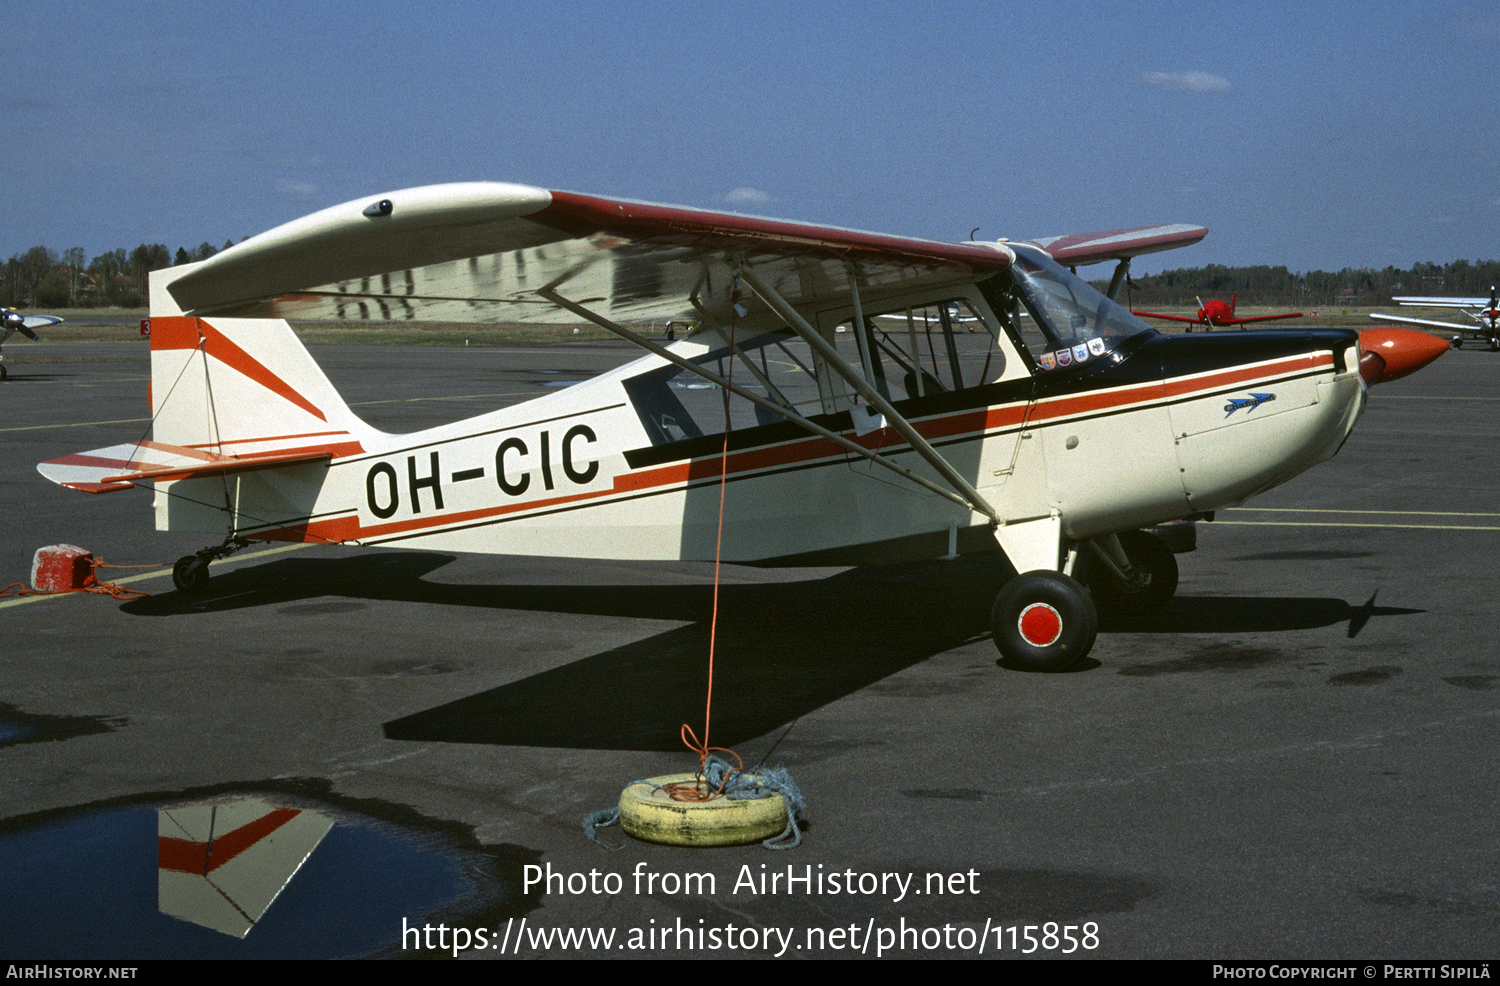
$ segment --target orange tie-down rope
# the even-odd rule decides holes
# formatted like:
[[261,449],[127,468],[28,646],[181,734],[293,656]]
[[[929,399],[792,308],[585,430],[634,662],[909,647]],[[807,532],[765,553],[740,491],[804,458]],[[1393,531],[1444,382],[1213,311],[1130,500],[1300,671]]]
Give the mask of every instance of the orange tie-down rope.
[[102,568],[155,568],[162,567],[161,563],[140,565],[110,565],[102,559],[90,558],[91,571],[80,588],[55,591],[48,591],[31,589],[21,582],[13,583],[0,590],[0,596],[59,595],[74,592],[86,592],[105,595],[121,600],[127,600],[148,597],[150,593],[100,581],[96,577],[97,571]]
[[[724,396],[724,439],[721,454],[721,469],[708,662],[708,679],[705,706],[704,736],[700,743],[689,724],[683,724],[680,735],[685,745],[699,756],[698,778],[693,782],[675,783],[663,787],[673,800],[684,802],[703,802],[721,796],[733,774],[743,771],[743,760],[731,749],[709,746],[717,624],[721,581],[720,575],[729,443],[731,427],[729,393],[726,389]],[[724,752],[735,758],[737,767],[725,771],[716,788],[705,780],[706,763],[711,752]],[[725,379],[732,383],[734,368],[735,317],[740,311],[740,293],[736,284],[731,297],[731,314],[728,337],[729,356]]]
[[[788,774],[779,768],[756,775],[745,774],[742,758],[731,749],[709,745],[720,589],[721,583],[722,546],[730,425],[730,407],[726,390],[724,441],[721,457],[720,493],[710,633],[707,692],[705,702],[704,738],[701,742],[690,725],[682,724],[680,735],[685,745],[699,755],[699,770],[694,780],[657,785],[651,781],[639,782],[657,787],[677,802],[706,802],[722,796],[758,799],[774,794],[781,797],[786,806],[787,824],[782,834],[762,841],[768,849],[792,849],[801,844],[797,820],[806,802]],[[582,820],[587,839],[612,850],[620,848],[599,843],[596,830],[615,824],[620,819],[621,809],[617,807],[591,813]],[[728,338],[730,361],[726,379],[733,379],[735,321],[731,318]],[[732,768],[725,759],[710,756],[716,752],[729,754],[737,764]],[[735,289],[733,310],[736,315],[742,314],[739,304],[740,293]],[[739,791],[731,791],[731,779],[740,774]]]

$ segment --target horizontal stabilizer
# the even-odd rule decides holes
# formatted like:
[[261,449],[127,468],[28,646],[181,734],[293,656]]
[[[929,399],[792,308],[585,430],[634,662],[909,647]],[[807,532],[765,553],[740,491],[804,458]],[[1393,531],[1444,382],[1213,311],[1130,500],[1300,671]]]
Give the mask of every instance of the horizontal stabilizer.
[[323,449],[238,456],[222,455],[188,447],[152,442],[133,442],[66,456],[38,464],[37,469],[45,477],[63,486],[91,493],[102,493],[131,488],[139,483],[222,475],[332,459],[332,451]]
[[1453,307],[1457,308],[1478,307],[1495,304],[1494,295],[1489,298],[1479,297],[1408,296],[1395,296],[1392,300],[1398,304],[1426,307]]

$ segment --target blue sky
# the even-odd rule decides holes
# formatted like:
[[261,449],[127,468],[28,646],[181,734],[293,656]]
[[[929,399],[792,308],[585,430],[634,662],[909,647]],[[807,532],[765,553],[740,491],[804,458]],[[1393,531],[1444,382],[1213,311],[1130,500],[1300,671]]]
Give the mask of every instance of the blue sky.
[[38,2],[7,11],[0,133],[5,134],[0,259],[37,245],[96,253],[149,241],[176,247],[236,240],[328,205],[413,185],[462,180],[498,180],[950,240],[1061,234],[1163,222],[1200,222],[1212,231],[1199,246],[1138,261],[1136,271],[1208,264],[1272,264],[1302,270],[1495,258],[1500,201],[1493,52],[1500,47],[1500,4],[1464,0],[1335,2],[822,2],[731,4],[562,0],[550,3],[338,2]]

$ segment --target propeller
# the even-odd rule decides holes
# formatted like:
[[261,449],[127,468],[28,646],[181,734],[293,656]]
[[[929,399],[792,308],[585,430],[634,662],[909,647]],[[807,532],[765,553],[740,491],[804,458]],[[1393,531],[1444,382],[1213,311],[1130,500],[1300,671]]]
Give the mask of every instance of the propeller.
[[32,330],[42,326],[60,323],[63,319],[50,316],[24,316],[12,309],[0,309],[0,329],[7,335],[13,332],[19,332],[33,341],[39,341],[39,336]]

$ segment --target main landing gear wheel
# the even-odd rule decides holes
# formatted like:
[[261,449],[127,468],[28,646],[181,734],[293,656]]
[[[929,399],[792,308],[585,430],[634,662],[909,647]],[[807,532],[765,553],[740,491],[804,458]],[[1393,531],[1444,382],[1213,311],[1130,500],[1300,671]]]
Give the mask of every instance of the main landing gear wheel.
[[180,559],[174,564],[172,576],[174,585],[177,590],[187,594],[195,594],[204,591],[207,587],[210,577],[208,562],[194,555],[189,555]]
[[1067,575],[1047,570],[1038,570],[1016,576],[1002,587],[992,607],[991,623],[995,645],[1006,660],[1026,670],[1052,672],[1067,670],[1084,657],[1093,645],[1098,627],[1098,616],[1093,600],[1081,584]]
[[1118,540],[1133,567],[1145,577],[1141,583],[1124,583],[1100,558],[1091,558],[1087,580],[1098,610],[1107,616],[1143,616],[1156,612],[1167,604],[1175,594],[1179,580],[1179,570],[1173,553],[1162,539],[1142,531],[1126,531],[1118,534]]

